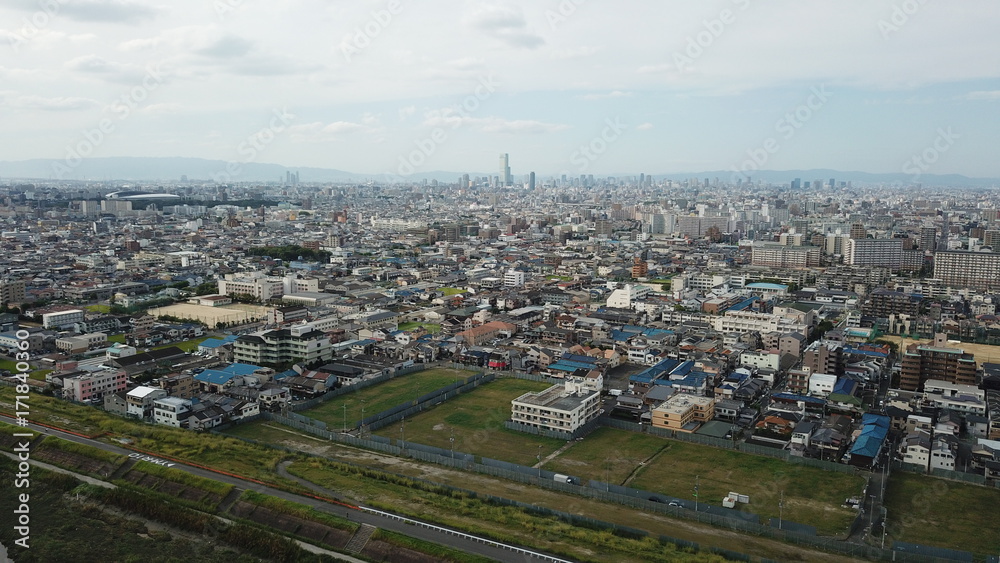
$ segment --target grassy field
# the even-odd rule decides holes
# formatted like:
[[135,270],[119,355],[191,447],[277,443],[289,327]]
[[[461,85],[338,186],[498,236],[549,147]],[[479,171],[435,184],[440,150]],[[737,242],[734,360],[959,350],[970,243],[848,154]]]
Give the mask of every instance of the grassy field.
[[109,305],[101,304],[93,304],[95,305],[90,305],[83,307],[88,311],[98,313],[110,313],[111,308]]
[[406,322],[398,325],[398,329],[404,331],[409,331],[417,328],[422,327],[430,334],[437,334],[441,329],[441,324],[416,322]]
[[[699,485],[699,500],[720,506],[723,499],[730,491],[750,496],[750,505],[741,505],[764,518],[779,516],[779,496],[784,495],[783,517],[787,520],[816,527],[820,535],[844,536],[856,514],[852,510],[840,508],[846,498],[861,495],[865,481],[861,476],[834,472],[790,463],[777,459],[671,440],[663,440],[667,448],[639,468],[629,486],[691,500],[697,477]],[[577,472],[585,477],[604,478],[599,465],[591,473]],[[620,434],[620,440],[625,440],[627,431],[610,430]]]
[[126,334],[117,334],[108,336],[108,343],[119,343],[124,344],[126,341]]
[[442,287],[440,289],[444,296],[450,296],[465,293],[467,290],[459,288],[447,287]]
[[1000,512],[996,508],[1000,503],[1000,489],[957,483],[927,476],[896,471],[890,478],[887,490],[888,537],[895,540],[994,555],[1000,550]]
[[434,368],[395,378],[387,382],[367,388],[357,392],[347,394],[325,402],[316,407],[301,412],[302,415],[324,421],[332,428],[339,428],[343,426],[345,418],[344,406],[346,405],[346,419],[349,427],[363,418],[362,408],[365,416],[370,416],[403,403],[409,402],[427,393],[472,376],[475,372],[445,368]]
[[[526,392],[543,390],[549,386],[545,383],[513,379],[500,379],[461,395],[405,421],[404,431],[406,440],[447,449],[451,448],[452,431],[455,439],[454,448],[458,451],[530,466],[537,462],[536,455],[544,457],[564,445],[564,441],[511,431],[504,428],[504,423],[510,416],[510,401]],[[400,438],[400,424],[381,429],[377,434],[396,439]]]
[[622,431],[609,428],[599,428],[582,441],[574,443],[571,447],[552,460],[545,464],[543,468],[559,473],[581,476],[620,485],[625,481],[642,462],[650,458],[665,448],[669,444],[664,439],[649,435]]

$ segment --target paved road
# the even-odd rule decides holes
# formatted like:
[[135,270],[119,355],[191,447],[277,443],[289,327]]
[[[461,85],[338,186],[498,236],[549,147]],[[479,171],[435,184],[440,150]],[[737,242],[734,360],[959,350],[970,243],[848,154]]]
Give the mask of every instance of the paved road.
[[[520,553],[512,549],[478,541],[470,535],[423,523],[412,524],[417,521],[373,513],[360,507],[333,504],[329,502],[280,490],[255,482],[165,459],[163,464],[172,463],[172,467],[186,471],[197,476],[218,481],[309,506],[328,513],[344,517],[356,522],[367,524],[466,552],[506,562],[563,561],[543,554],[532,555]],[[30,428],[38,432],[44,432],[72,442],[94,446],[105,451],[125,455],[136,454],[134,451],[95,440],[31,424]],[[323,490],[332,497],[331,492]]]

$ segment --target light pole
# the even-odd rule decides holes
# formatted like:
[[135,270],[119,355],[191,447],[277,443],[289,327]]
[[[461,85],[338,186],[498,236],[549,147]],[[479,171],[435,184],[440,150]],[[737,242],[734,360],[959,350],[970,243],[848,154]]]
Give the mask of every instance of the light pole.
[[345,404],[347,403],[343,404],[343,433],[346,433],[346,411],[347,405]]
[[779,501],[779,530],[783,529],[782,528],[783,512],[783,491],[780,492]]
[[699,480],[699,476],[696,475],[696,480],[694,488],[694,494],[693,494],[695,501],[695,511],[697,512],[699,508],[698,506],[698,502]]
[[538,452],[536,457],[537,459],[538,477],[540,480],[541,476],[541,452],[542,446],[540,443],[538,446]]
[[454,450],[454,446],[455,440],[453,427],[451,430],[451,434],[449,440],[450,441],[451,455],[451,456],[454,461],[455,455]]
[[362,401],[362,415],[360,431],[361,438],[364,438],[364,431],[365,409],[365,404],[363,398]]
[[400,445],[401,449],[405,450],[405,417],[401,418],[400,435],[401,433]]

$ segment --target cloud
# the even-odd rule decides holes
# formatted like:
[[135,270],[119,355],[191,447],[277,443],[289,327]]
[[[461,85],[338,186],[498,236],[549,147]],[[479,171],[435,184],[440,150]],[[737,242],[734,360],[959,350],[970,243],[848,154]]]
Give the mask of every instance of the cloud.
[[416,107],[412,105],[402,107],[398,109],[399,120],[402,121],[411,116],[416,112]]
[[487,133],[539,134],[556,132],[567,129],[568,125],[542,122],[535,120],[510,120],[494,116],[486,117],[473,117],[459,114],[450,108],[436,110],[425,111],[423,125],[429,127],[446,127],[454,129],[461,127],[466,127]]
[[101,106],[98,102],[89,98],[73,97],[61,97],[47,98],[39,96],[23,96],[14,100],[11,105],[19,108],[40,110],[45,111],[73,111],[91,108]]
[[974,91],[967,94],[966,93],[965,100],[989,101],[1000,100],[1000,90],[994,90],[990,91]]
[[559,60],[570,60],[590,57],[600,51],[599,47],[587,46],[582,46],[580,47],[561,50],[553,53],[551,58]]
[[591,101],[618,98],[622,98],[631,97],[633,93],[617,90],[606,93],[597,93],[580,96],[580,99]]
[[510,6],[485,6],[466,20],[473,28],[505,43],[509,46],[517,48],[535,49],[546,43],[541,36],[529,31],[526,21],[520,9]]
[[228,35],[218,39],[206,47],[195,50],[197,54],[209,57],[218,58],[231,58],[244,56],[251,52],[254,48],[254,42],[234,35]]
[[130,83],[141,80],[148,72],[143,67],[130,63],[123,63],[108,60],[96,55],[91,54],[78,57],[66,62],[64,66],[71,71],[103,77],[113,82]]
[[637,130],[650,130],[654,128],[654,124],[647,122],[641,124],[636,127]]
[[364,114],[361,123],[346,121],[336,121],[328,123],[318,121],[295,125],[289,127],[290,138],[294,141],[303,142],[320,142],[339,141],[348,136],[363,133],[379,133],[377,117],[370,114]]
[[[145,20],[155,18],[160,12],[161,8],[151,6],[147,3],[130,0],[57,0],[58,9],[54,10],[56,15],[64,15],[71,19],[84,22],[135,23]],[[36,3],[21,2],[18,6],[31,11],[41,11],[42,2]]]

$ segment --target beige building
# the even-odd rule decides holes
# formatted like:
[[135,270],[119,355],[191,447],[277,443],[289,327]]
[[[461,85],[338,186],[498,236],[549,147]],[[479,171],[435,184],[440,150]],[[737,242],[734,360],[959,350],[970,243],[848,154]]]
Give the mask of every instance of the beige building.
[[655,427],[690,433],[695,431],[705,422],[712,420],[714,413],[715,402],[713,398],[681,394],[676,394],[651,411],[652,425]]

